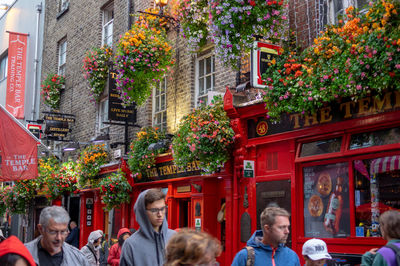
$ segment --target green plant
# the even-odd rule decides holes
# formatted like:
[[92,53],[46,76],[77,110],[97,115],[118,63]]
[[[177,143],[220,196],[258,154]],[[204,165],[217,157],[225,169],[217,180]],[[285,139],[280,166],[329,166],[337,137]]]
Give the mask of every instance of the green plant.
[[109,155],[106,149],[104,144],[99,145],[92,145],[88,146],[82,151],[78,160],[76,169],[78,176],[79,185],[83,187],[87,185],[95,187],[97,182],[95,178],[100,171],[100,167],[104,164],[109,163]]
[[102,179],[99,184],[101,197],[102,202],[106,205],[105,208],[106,210],[110,210],[117,207],[120,207],[121,204],[130,202],[130,193],[132,189],[131,185],[129,183],[126,178],[124,173],[121,171],[116,172],[118,173],[114,173]]
[[10,213],[17,214],[25,214],[34,197],[37,185],[36,186],[35,180],[30,179],[28,180],[24,180],[16,181],[13,186],[9,186],[5,188],[5,192],[6,196],[4,198],[5,204],[6,202],[7,209]]
[[246,1],[242,0],[210,0],[210,25],[211,37],[215,44],[216,51],[217,55],[221,58],[223,63],[236,69],[239,61],[243,54],[249,52],[253,45],[256,36],[260,36],[272,42],[279,42],[281,38],[285,36],[284,26],[287,22],[287,18],[284,10],[287,5],[285,0],[266,0],[262,1],[254,0],[250,0]]
[[172,144],[173,156],[177,166],[185,167],[189,163],[196,160],[200,160],[200,167],[205,174],[209,174],[215,172],[220,169],[229,158],[229,149],[233,143],[234,132],[230,126],[230,121],[224,110],[222,97],[214,97],[211,105],[202,105],[186,116],[181,121],[177,132],[173,139]]
[[353,7],[347,8],[345,18],[336,25],[328,26],[325,32],[315,39],[313,45],[299,54],[286,50],[283,54],[272,61],[263,78],[266,82],[265,99],[268,116],[274,120],[279,120],[281,114],[298,112],[303,114],[314,113],[319,108],[328,103],[343,97],[350,97],[354,100],[367,96],[374,91],[379,94],[388,89],[400,90],[400,19],[399,15],[400,9],[400,2],[392,0],[380,0],[374,2],[366,14],[360,14]]
[[77,187],[77,175],[75,169],[76,163],[72,161],[68,161],[59,166],[59,168],[48,176],[45,180],[46,187],[45,192],[46,196],[51,200],[56,199],[65,194],[76,191]]
[[98,102],[99,98],[102,94],[104,90],[107,80],[109,69],[108,64],[112,56],[112,49],[107,46],[103,46],[99,48],[98,47],[94,48],[87,52],[83,61],[84,78],[88,80],[90,87],[91,93],[93,96],[94,100]]
[[128,163],[130,169],[135,177],[137,176],[140,178],[146,170],[151,168],[155,163],[155,159],[157,155],[162,153],[167,150],[166,146],[160,149],[150,150],[148,149],[150,145],[158,142],[161,140],[165,139],[165,134],[158,128],[148,127],[144,127],[137,133],[137,137],[131,142]]
[[62,88],[65,83],[65,79],[64,77],[57,74],[48,74],[46,78],[41,85],[41,94],[44,101],[44,103],[52,108],[57,109],[59,108],[61,91]]
[[[137,21],[133,24],[131,29],[123,35],[117,45],[117,52],[114,62],[114,66],[117,74],[116,83],[117,90],[119,90],[124,105],[129,105],[133,102],[139,105],[144,103],[151,93],[151,89],[155,86],[157,81],[164,76],[169,67],[173,65],[172,56],[172,48],[167,39],[165,29],[159,27],[160,20],[157,16],[146,15],[139,17]],[[153,10],[146,10],[149,12],[156,12]]]

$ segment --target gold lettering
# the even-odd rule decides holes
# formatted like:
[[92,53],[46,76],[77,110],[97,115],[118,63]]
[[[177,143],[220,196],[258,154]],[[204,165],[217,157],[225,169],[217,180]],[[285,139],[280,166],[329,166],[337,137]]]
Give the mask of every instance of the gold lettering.
[[358,114],[361,115],[365,115],[369,113],[370,113],[370,101],[371,101],[370,97],[366,97],[368,98],[365,98],[358,100],[359,109]]
[[355,103],[351,101],[352,102],[348,102],[342,103],[340,105],[340,111],[343,111],[343,106],[345,110],[344,111],[344,117],[343,117],[344,119],[351,118],[352,116],[351,107],[355,107],[354,106]]
[[399,108],[400,106],[400,92],[398,91],[393,92],[395,93],[395,103],[394,108]]
[[[304,126],[307,126],[314,125],[318,124],[317,115],[317,113],[312,114],[311,116],[307,115],[305,117],[305,122]],[[312,121],[310,125],[310,120]]]
[[192,172],[191,163],[187,163],[187,166],[186,171],[190,172],[191,170]]
[[294,118],[295,125],[294,123],[294,129],[296,129],[300,127],[299,121],[300,115],[301,114],[296,113],[298,114],[294,114],[290,115],[290,120],[291,122]]
[[320,123],[324,123],[329,122],[332,120],[331,109],[331,107],[324,107],[326,108],[321,108],[320,114],[321,118],[320,119]]
[[379,112],[384,110],[388,110],[392,109],[391,102],[391,92],[389,92],[385,94],[382,99],[378,99],[380,98],[377,96],[374,97],[374,103],[371,111],[374,112],[372,113]]

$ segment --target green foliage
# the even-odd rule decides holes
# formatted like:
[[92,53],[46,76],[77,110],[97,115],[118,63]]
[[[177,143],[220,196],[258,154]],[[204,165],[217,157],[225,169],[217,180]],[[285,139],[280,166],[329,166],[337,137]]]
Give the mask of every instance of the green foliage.
[[104,144],[99,145],[91,145],[86,147],[81,153],[79,158],[77,162],[76,170],[78,174],[79,185],[82,187],[89,186],[96,187],[97,183],[95,178],[100,171],[100,167],[105,164],[109,162],[109,155],[106,149]]
[[120,207],[121,204],[130,202],[130,193],[132,189],[131,185],[128,182],[123,172],[119,170],[117,173],[113,173],[110,175],[102,179],[99,184],[100,189],[101,199],[105,206],[106,210],[110,210],[114,208]]
[[41,86],[41,94],[45,104],[49,106],[54,109],[59,109],[61,90],[62,88],[65,83],[65,79],[64,77],[57,74],[48,74],[46,78],[43,82]]
[[177,166],[185,167],[189,163],[198,160],[200,161],[200,167],[205,174],[210,174],[219,170],[229,158],[229,149],[233,143],[234,132],[230,126],[230,121],[225,112],[223,106],[223,102],[221,97],[214,97],[211,105],[202,105],[183,118],[181,121],[177,132],[173,139],[172,146],[174,159]]
[[137,133],[137,137],[131,142],[128,163],[130,169],[135,177],[141,178],[147,169],[150,169],[155,163],[155,159],[158,154],[165,152],[168,148],[163,148],[150,151],[148,148],[150,144],[153,144],[165,139],[165,133],[158,128],[148,127],[144,127]]
[[25,214],[34,197],[37,185],[33,179],[28,180],[24,180],[16,181],[14,185],[12,186],[5,187],[3,191],[3,199],[6,205],[8,211],[13,214]]

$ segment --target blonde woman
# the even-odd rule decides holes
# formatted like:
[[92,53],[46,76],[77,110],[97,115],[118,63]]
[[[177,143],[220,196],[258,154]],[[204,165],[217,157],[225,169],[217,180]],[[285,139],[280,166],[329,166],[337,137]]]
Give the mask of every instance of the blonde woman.
[[219,241],[205,232],[200,232],[190,229],[181,229],[179,232],[172,236],[167,245],[166,250],[166,259],[165,266],[177,266],[204,265],[210,266],[219,265],[216,259],[220,254],[222,250]]

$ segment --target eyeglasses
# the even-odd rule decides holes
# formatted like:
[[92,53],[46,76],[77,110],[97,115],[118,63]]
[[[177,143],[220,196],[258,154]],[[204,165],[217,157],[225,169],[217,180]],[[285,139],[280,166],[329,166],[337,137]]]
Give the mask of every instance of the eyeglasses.
[[45,229],[47,233],[51,235],[51,236],[55,236],[59,234],[62,236],[66,236],[69,232],[68,228],[67,230],[55,231],[57,230],[51,230]]
[[160,212],[162,213],[166,211],[168,207],[169,206],[165,206],[161,208],[156,208],[146,209],[146,210],[151,212],[153,214],[158,214]]

